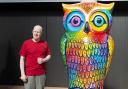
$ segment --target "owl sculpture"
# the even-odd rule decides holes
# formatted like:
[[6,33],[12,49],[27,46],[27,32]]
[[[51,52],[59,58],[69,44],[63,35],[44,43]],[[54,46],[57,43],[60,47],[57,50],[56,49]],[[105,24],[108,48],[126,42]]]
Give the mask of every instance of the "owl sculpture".
[[103,89],[105,79],[107,74],[112,60],[112,56],[114,47],[114,42],[112,38],[109,33],[110,32],[110,28],[112,24],[112,17],[111,13],[114,5],[114,3],[106,4],[104,4],[96,2],[85,2],[87,1],[79,3],[71,4],[64,4],[62,5],[64,10],[63,24],[65,29],[65,33],[62,38],[60,43],[62,58],[63,56],[63,61],[67,71],[68,75],[68,88],[71,89]]

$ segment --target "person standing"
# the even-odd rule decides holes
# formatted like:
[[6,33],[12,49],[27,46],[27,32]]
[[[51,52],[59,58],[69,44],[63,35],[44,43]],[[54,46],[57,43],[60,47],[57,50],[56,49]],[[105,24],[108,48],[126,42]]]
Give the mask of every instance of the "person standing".
[[20,52],[20,70],[21,74],[20,78],[24,83],[24,85],[25,89],[44,89],[46,77],[46,74],[45,63],[51,58],[50,49],[48,46],[48,43],[45,41],[41,40],[41,37],[43,33],[43,29],[42,26],[38,25],[35,25],[33,28],[32,33],[33,37],[31,39],[25,40],[21,47]]

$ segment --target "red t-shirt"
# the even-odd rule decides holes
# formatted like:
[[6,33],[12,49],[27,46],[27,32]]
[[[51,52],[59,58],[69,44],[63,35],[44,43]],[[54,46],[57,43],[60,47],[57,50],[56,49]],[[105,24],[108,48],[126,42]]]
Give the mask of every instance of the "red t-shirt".
[[39,57],[43,57],[43,58],[50,54],[50,51],[48,45],[46,41],[42,41],[42,40],[38,42],[35,42],[31,39],[27,40],[23,43],[23,44],[20,50],[20,55],[25,57],[25,74],[29,76],[33,76],[45,74],[45,63],[41,64],[38,64],[37,62],[37,58]]

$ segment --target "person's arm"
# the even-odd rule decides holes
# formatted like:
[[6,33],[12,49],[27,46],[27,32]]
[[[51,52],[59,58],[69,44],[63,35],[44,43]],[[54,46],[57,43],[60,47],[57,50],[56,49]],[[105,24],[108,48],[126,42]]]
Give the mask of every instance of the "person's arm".
[[41,64],[45,62],[49,61],[49,60],[51,57],[51,55],[48,55],[44,58],[39,57],[38,60],[38,64]]
[[44,59],[43,57],[43,62],[45,62],[49,61],[49,60],[51,57],[51,55],[47,55]]
[[24,68],[25,64],[24,66],[25,62],[24,63],[25,58],[22,56],[20,56],[20,70],[21,74],[20,78],[23,82],[27,82],[27,77],[26,77]]

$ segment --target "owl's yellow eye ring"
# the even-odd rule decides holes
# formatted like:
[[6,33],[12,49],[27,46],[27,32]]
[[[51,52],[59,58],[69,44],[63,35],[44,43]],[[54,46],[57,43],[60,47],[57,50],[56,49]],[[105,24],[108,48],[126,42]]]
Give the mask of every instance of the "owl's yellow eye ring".
[[106,25],[106,22],[104,18],[100,15],[96,15],[92,21],[96,27],[100,27],[104,25],[105,23]]
[[108,18],[106,14],[107,13],[105,13],[101,11],[97,11],[97,12],[92,13],[89,19],[89,22],[91,29],[96,31],[99,32],[105,31],[108,26]]

